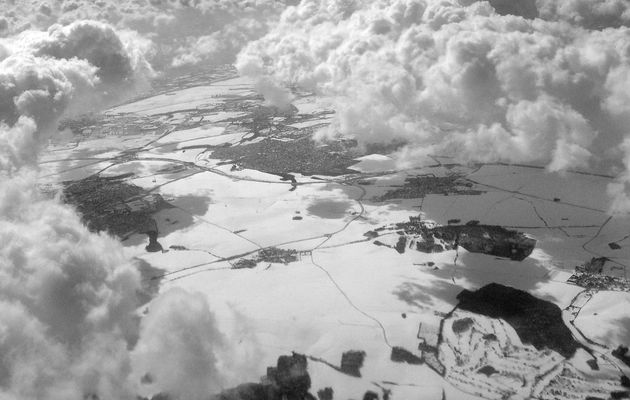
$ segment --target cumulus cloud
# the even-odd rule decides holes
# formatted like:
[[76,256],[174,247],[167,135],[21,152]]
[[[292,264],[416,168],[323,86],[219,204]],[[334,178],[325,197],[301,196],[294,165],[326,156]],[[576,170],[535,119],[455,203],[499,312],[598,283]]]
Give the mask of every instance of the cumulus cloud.
[[0,40],[0,47],[4,48],[5,55],[0,62],[0,120],[12,124],[21,116],[27,116],[35,120],[43,132],[47,126],[63,113],[86,111],[115,101],[144,87],[152,73],[142,51],[136,48],[132,41],[125,44],[118,33],[110,26],[94,21],[79,21],[64,27],[56,25],[46,32],[29,31],[8,39]]
[[159,297],[151,304],[149,314],[142,319],[140,334],[141,339],[134,351],[134,369],[146,375],[152,383],[151,388],[154,392],[167,393],[177,398],[195,400],[201,400],[207,398],[209,394],[221,391],[223,381],[221,367],[218,363],[218,354],[228,342],[217,328],[217,324],[205,298],[202,294],[191,294],[179,289],[172,289]]
[[161,69],[194,65],[201,62],[215,64],[233,62],[238,51],[249,41],[262,36],[288,4],[297,3],[297,0],[193,0],[189,1],[127,0],[108,1],[74,0],[66,0],[43,3],[39,0],[25,0],[8,7],[4,22],[0,21],[0,35],[10,36],[24,31],[48,29],[56,24],[67,25],[79,20],[94,20],[106,23],[114,27],[119,31],[134,31],[154,44],[150,59],[154,68]]
[[110,26],[101,23],[89,21],[79,21],[65,27],[58,25],[52,26],[48,31],[46,36],[34,40],[30,45],[34,50],[35,56],[47,56],[56,59],[66,59],[76,58],[84,60],[93,65],[98,67],[97,75],[106,83],[133,78],[133,71],[137,66],[138,60],[133,60],[114,29]]
[[[246,373],[252,369],[259,373],[258,364],[250,360],[256,347],[241,345],[237,351],[219,330],[205,298],[179,291],[170,292],[155,301],[141,326],[138,312],[140,283],[136,266],[124,257],[121,244],[107,235],[90,233],[74,210],[57,199],[43,196],[37,188],[37,153],[55,132],[56,123],[61,116],[98,109],[135,93],[153,76],[152,62],[177,65],[229,61],[247,40],[266,31],[267,18],[281,9],[275,2],[184,1],[120,2],[115,3],[71,1],[45,3],[26,1],[7,11],[0,23],[0,65],[0,244],[0,382],[0,399],[12,399],[134,399],[141,389],[141,377],[148,372],[154,381],[152,388],[187,398],[202,398],[242,379],[256,378]],[[195,49],[188,59],[183,58],[189,48]],[[235,331],[241,340],[248,335]]]
[[30,165],[36,160],[36,154],[32,149],[38,147],[36,136],[37,127],[35,123],[32,119],[24,117],[19,120],[15,125],[10,127],[4,124],[0,124],[0,171],[11,173],[24,165]]
[[247,320],[234,309],[227,310],[236,325],[219,327],[205,295],[198,293],[189,293],[177,287],[162,294],[150,304],[148,314],[143,317],[140,329],[140,339],[132,354],[132,362],[136,380],[142,380],[146,383],[142,389],[149,396],[156,393],[166,393],[175,398],[191,400],[202,400],[229,387],[238,385],[245,381],[257,379],[262,367],[256,340],[252,334]]
[[128,349],[137,341],[138,319],[135,314],[138,303],[139,278],[135,266],[126,259],[118,242],[109,236],[90,233],[74,210],[54,198],[48,198],[41,194],[36,185],[37,152],[54,130],[50,129],[61,115],[88,105],[93,106],[113,98],[116,84],[132,84],[138,75],[129,53],[111,28],[99,23],[86,22],[55,28],[48,32],[29,32],[1,41],[0,47],[0,244],[0,345],[0,399],[82,399],[94,396],[105,399],[134,398],[136,391],[130,377],[131,366]]
[[134,314],[138,301],[136,292],[140,287],[136,268],[125,259],[119,244],[110,237],[90,233],[75,212],[57,199],[46,198],[37,190],[35,169],[38,150],[47,138],[48,129],[54,121],[76,104],[90,100],[91,90],[101,84],[97,76],[98,66],[78,57],[58,58],[38,55],[27,47],[16,48],[14,41],[5,46],[5,54],[0,64],[0,192],[0,310],[3,316],[0,320],[0,399],[81,399],[93,394],[105,398],[132,398],[134,387],[128,379],[130,364],[127,348],[137,340],[137,319]]
[[[35,185],[36,172],[25,165],[9,176],[5,168],[0,173],[0,283],[0,384],[0,398],[14,400],[44,399],[59,400],[83,400],[93,395],[101,399],[133,399],[139,394],[168,393],[180,399],[204,399],[214,393],[248,379],[255,379],[260,371],[255,343],[245,321],[233,312],[238,329],[220,330],[204,296],[174,289],[159,296],[148,305],[149,313],[140,320],[138,313],[140,282],[137,267],[127,259],[119,242],[110,236],[89,232],[74,210],[54,198],[44,198]],[[36,125],[22,117],[9,133],[4,126],[1,130],[3,135],[17,134],[20,129],[34,131]]]
[[582,26],[594,29],[604,29],[610,27],[630,26],[630,4],[624,0],[568,0],[560,2],[549,0],[536,0],[537,6],[541,17],[549,20],[560,19]]
[[276,26],[264,37],[249,44],[239,55],[237,66],[242,73],[256,77],[261,81],[303,86],[336,99],[337,116],[332,124],[318,136],[345,135],[355,137],[363,144],[399,142],[407,145],[400,153],[401,163],[410,164],[428,154],[447,153],[465,161],[512,161],[542,163],[551,171],[588,167],[628,170],[623,161],[627,154],[618,149],[627,134],[629,102],[627,91],[630,68],[630,31],[624,16],[628,8],[627,2],[604,1],[586,2],[577,1],[561,2],[494,0],[490,2],[465,0],[390,0],[381,2],[328,0],[304,0],[297,6],[285,10]]
[[611,208],[614,212],[621,213],[630,213],[630,137],[626,137],[620,147],[620,151],[624,166],[624,169],[615,183],[610,184],[608,187],[608,192],[613,199],[613,202]]
[[[54,199],[44,199],[34,185],[34,173],[23,168],[8,178],[4,169],[0,183],[0,276],[0,333],[0,397],[11,399],[80,399],[87,395],[97,394],[102,398],[129,398],[135,392],[127,377],[130,365],[127,348],[137,337],[137,320],[134,315],[137,304],[136,292],[139,288],[139,279],[135,267],[124,258],[120,246],[113,238],[90,233],[73,210]],[[34,125],[21,120],[7,135],[16,135],[19,129],[33,130]]]
[[[78,99],[90,89],[94,90],[98,80],[96,76],[96,68],[83,60],[58,60],[36,57],[31,54],[20,54],[9,56],[0,62],[0,120],[12,124],[21,116],[27,116],[35,120],[42,126],[52,122],[67,108],[73,103],[71,99]],[[75,104],[79,105],[78,100]]]
[[230,23],[208,35],[197,36],[190,36],[175,50],[171,64],[175,67],[194,65],[202,63],[219,64],[232,63],[238,53],[249,41],[262,36],[267,32],[267,23],[252,16],[249,18],[243,18],[235,19]]

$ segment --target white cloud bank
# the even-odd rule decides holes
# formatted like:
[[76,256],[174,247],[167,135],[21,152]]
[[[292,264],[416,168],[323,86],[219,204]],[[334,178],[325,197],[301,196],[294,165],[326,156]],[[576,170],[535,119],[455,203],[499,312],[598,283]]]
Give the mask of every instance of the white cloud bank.
[[133,386],[129,380],[130,362],[127,348],[137,339],[137,319],[135,315],[139,278],[135,267],[126,260],[117,241],[107,236],[90,233],[73,210],[55,199],[45,198],[36,187],[36,163],[38,149],[46,142],[49,129],[63,113],[79,109],[85,104],[95,104],[114,99],[117,87],[143,80],[145,73],[111,28],[97,22],[82,22],[63,27],[54,26],[49,32],[28,32],[0,42],[0,244],[0,395],[1,399],[82,399],[90,395],[113,399],[134,398]]
[[630,130],[630,2],[612,0],[554,2],[550,0],[527,1],[495,0],[490,3],[467,0],[303,0],[299,5],[285,10],[278,24],[264,37],[251,43],[239,55],[237,65],[240,72],[279,84],[297,84],[335,98],[338,113],[331,127],[319,134],[353,136],[363,143],[387,143],[399,141],[408,145],[400,151],[401,162],[414,163],[428,154],[452,153],[461,161],[543,162],[551,172],[590,166],[622,174],[610,191],[616,195],[614,211],[630,211],[630,203],[622,200],[629,192],[629,148],[622,145]]
[[[0,400],[136,399],[137,394],[168,393],[176,398],[191,400],[201,399],[259,373],[255,347],[243,345],[236,349],[219,329],[204,296],[175,290],[160,296],[148,306],[149,312],[141,321],[138,315],[140,279],[136,266],[124,256],[120,243],[107,235],[90,233],[73,209],[56,198],[51,199],[41,194],[36,185],[38,153],[55,131],[59,117],[100,108],[123,99],[145,86],[154,73],[150,61],[154,47],[136,33],[94,20],[79,20],[66,25],[52,24],[45,31],[28,29],[0,41],[0,315]],[[53,9],[41,8],[49,17],[45,23],[56,22]],[[151,376],[151,384],[141,382],[145,376]]]
[[81,399],[90,394],[97,394],[102,398],[132,398],[132,386],[126,377],[130,368],[126,347],[134,339],[135,324],[136,291],[139,287],[139,279],[135,268],[124,258],[119,245],[113,238],[89,233],[74,211],[55,200],[44,199],[33,185],[34,176],[24,170],[10,179],[3,177],[0,184],[0,314],[0,399]]
[[[124,256],[120,243],[109,235],[89,233],[74,209],[42,194],[36,186],[37,153],[55,131],[57,120],[63,115],[95,108],[120,99],[145,83],[152,73],[141,48],[110,25],[93,21],[77,21],[66,26],[54,25],[47,31],[27,31],[0,41],[0,309],[0,400],[135,399],[141,388],[139,377],[149,372],[155,374],[156,389],[198,399],[220,389],[228,377],[218,373],[217,365],[228,365],[232,355],[217,328],[204,298],[184,293],[169,293],[150,306],[151,311],[140,327],[138,314],[140,279],[136,266]],[[161,369],[156,361],[167,354],[184,369],[180,375],[172,374],[173,365]],[[190,316],[184,329],[173,329],[178,321],[172,310]],[[196,341],[186,340],[191,332],[196,333]],[[173,348],[162,347],[180,342]]]
[[[85,0],[22,0],[9,2],[4,17],[0,18],[0,36],[12,36],[21,32],[47,29],[55,24],[66,25],[79,20],[95,20],[107,23],[120,31],[136,31],[150,50],[150,60],[156,69],[194,65],[199,63],[218,64],[233,62],[237,53],[246,43],[263,35],[276,20],[287,4],[297,3],[296,0],[107,0],[100,1]],[[141,41],[137,35],[136,41]]]
[[[143,90],[157,70],[197,64],[219,64],[232,61],[245,43],[264,34],[285,7],[285,1],[95,1],[87,0],[57,1],[8,1],[0,21],[0,244],[0,388],[0,399],[78,399],[135,399],[137,395],[165,392],[182,399],[200,399],[260,374],[255,346],[240,345],[237,349],[218,328],[204,296],[177,291],[169,291],[149,305],[149,311],[140,324],[137,312],[140,283],[136,267],[124,257],[120,243],[106,235],[89,233],[73,209],[40,193],[36,186],[37,153],[55,132],[58,118],[104,107]],[[247,323],[233,313],[240,326]],[[148,375],[152,383],[140,383]]]
[[78,21],[66,26],[54,25],[47,31],[27,31],[7,39],[0,39],[0,99],[0,120],[12,125],[21,115],[34,119],[43,133],[62,114],[85,111],[108,104],[145,86],[153,73],[141,50],[136,47],[133,41],[123,42],[122,38],[111,26],[95,21]]

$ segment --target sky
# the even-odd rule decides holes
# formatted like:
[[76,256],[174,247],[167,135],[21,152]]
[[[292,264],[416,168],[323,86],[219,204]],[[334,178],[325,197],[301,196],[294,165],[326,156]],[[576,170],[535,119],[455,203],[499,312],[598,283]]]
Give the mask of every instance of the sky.
[[[140,380],[148,373],[158,389],[194,400],[235,382],[225,371],[238,369],[247,356],[231,354],[229,338],[216,323],[211,307],[201,295],[174,289],[159,296],[147,318],[137,316],[139,277],[133,261],[125,258],[120,244],[108,235],[89,232],[74,210],[57,199],[42,195],[37,188],[37,158],[62,117],[106,108],[150,87],[152,79],[176,68],[234,62],[240,73],[254,78],[268,101],[284,107],[292,98],[286,87],[294,84],[332,99],[336,110],[332,125],[316,133],[318,138],[353,137],[362,145],[394,143],[397,148],[395,157],[400,166],[420,165],[429,155],[450,155],[462,162],[519,162],[543,164],[551,174],[573,169],[604,171],[617,177],[608,187],[611,213],[630,213],[630,3],[624,0],[495,0],[490,2],[467,0],[306,0],[299,1],[211,0],[57,0],[4,0],[0,25],[0,283],[0,399],[82,399],[93,393],[103,399],[135,398]],[[161,366],[164,359],[188,373],[175,374]]]

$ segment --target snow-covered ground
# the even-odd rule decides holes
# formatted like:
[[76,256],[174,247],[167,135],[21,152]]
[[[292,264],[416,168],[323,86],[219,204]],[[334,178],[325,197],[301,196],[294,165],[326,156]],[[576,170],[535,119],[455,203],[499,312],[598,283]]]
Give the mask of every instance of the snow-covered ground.
[[[565,281],[575,267],[594,257],[609,257],[624,275],[630,254],[629,217],[607,215],[606,177],[573,173],[550,174],[539,168],[501,165],[461,166],[455,169],[483,192],[477,195],[432,193],[421,198],[378,200],[381,195],[404,184],[406,178],[429,173],[447,175],[453,168],[437,167],[398,171],[395,160],[383,154],[359,157],[353,178],[319,176],[320,180],[295,173],[295,184],[268,173],[222,165],[205,146],[236,145],[245,136],[241,130],[225,134],[227,123],[218,121],[245,115],[239,112],[220,115],[212,111],[200,126],[181,130],[176,124],[166,134],[150,133],[127,137],[88,137],[45,155],[41,165],[42,183],[81,179],[99,171],[104,177],[132,173],[128,181],[160,195],[175,207],[154,214],[164,252],[146,253],[146,236],[137,234],[124,241],[127,253],[165,271],[160,291],[176,287],[205,294],[222,330],[230,334],[232,346],[255,352],[260,374],[282,354],[295,351],[339,365],[342,353],[353,349],[367,352],[360,378],[345,375],[320,362],[308,362],[314,391],[333,386],[336,398],[359,398],[367,390],[391,389],[393,399],[441,399],[443,395],[456,399],[491,397],[490,390],[475,388],[456,379],[457,367],[442,376],[427,366],[391,362],[391,346],[400,346],[420,356],[418,329],[435,324],[457,305],[456,295],[464,289],[474,290],[493,281],[523,290],[565,309],[583,289]],[[429,254],[413,251],[400,254],[363,236],[366,232],[419,215],[445,225],[450,219],[500,225],[527,233],[538,241],[534,252],[521,263],[463,250]],[[184,114],[254,93],[249,81],[240,78],[166,94],[113,108],[107,114],[137,113],[148,116],[166,113]],[[599,292],[583,307],[574,323],[585,336],[605,346],[598,349],[604,353],[630,341],[630,299],[627,292]],[[298,261],[289,264],[261,262],[253,269],[232,269],[235,262],[269,246],[300,250]],[[328,103],[314,98],[300,98],[296,105],[301,114],[327,111]],[[320,119],[293,124],[292,128],[305,128],[327,120]],[[519,387],[513,391],[524,393],[519,381],[506,379],[499,385]],[[547,355],[540,363],[554,362],[557,355]],[[607,244],[619,240],[621,249],[613,249]],[[501,323],[502,334],[515,334]],[[256,381],[259,376],[244,376],[245,380]],[[492,322],[478,320],[486,329]],[[492,380],[476,382],[483,388]],[[361,183],[357,175],[372,181]],[[120,153],[132,149],[133,156]]]

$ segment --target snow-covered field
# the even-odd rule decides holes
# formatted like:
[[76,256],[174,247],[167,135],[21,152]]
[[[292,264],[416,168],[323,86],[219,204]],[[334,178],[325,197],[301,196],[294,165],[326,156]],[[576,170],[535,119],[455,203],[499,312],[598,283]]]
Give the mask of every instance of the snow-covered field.
[[[421,198],[379,200],[385,193],[404,184],[406,178],[429,173],[446,176],[454,167],[430,166],[398,171],[394,159],[383,155],[363,155],[352,168],[356,175],[307,177],[294,170],[295,183],[268,173],[224,165],[212,156],[213,146],[236,145],[249,133],[242,129],[226,130],[247,112],[219,110],[218,105],[254,93],[248,81],[238,78],[209,85],[166,94],[109,109],[109,117],[132,112],[151,117],[169,113],[180,116],[164,134],[145,133],[126,137],[85,137],[63,148],[48,152],[42,160],[41,182],[49,183],[81,179],[97,172],[106,177],[131,173],[127,181],[159,195],[175,207],[154,213],[163,252],[147,253],[145,235],[135,234],[123,242],[128,254],[164,271],[160,292],[176,287],[205,294],[221,329],[229,338],[236,354],[255,354],[253,367],[243,381],[256,381],[279,355],[294,351],[338,365],[344,351],[361,350],[367,353],[360,377],[347,376],[320,362],[309,361],[313,392],[326,387],[334,387],[335,399],[358,398],[366,391],[391,390],[393,399],[448,399],[501,398],[497,388],[525,397],[533,392],[534,382],[523,386],[517,378],[457,380],[457,374],[467,370],[446,355],[443,362],[448,371],[443,377],[426,364],[411,365],[390,360],[392,346],[399,346],[421,357],[420,340],[419,331],[433,325],[438,332],[441,318],[458,304],[456,297],[463,289],[475,290],[493,281],[521,289],[565,309],[584,288],[565,282],[575,267],[595,257],[605,257],[623,278],[630,259],[630,217],[608,216],[607,177],[579,173],[552,174],[534,166],[478,165],[455,167],[481,194],[454,194],[430,193]],[[364,236],[366,232],[419,215],[442,225],[453,219],[499,225],[526,233],[538,240],[533,254],[521,262],[461,250],[430,254],[414,251],[399,253]],[[573,323],[585,337],[598,343],[596,352],[612,362],[611,350],[630,341],[630,294],[616,291],[601,291],[585,304]],[[298,250],[298,260],[287,264],[261,261],[252,269],[234,269],[235,262],[268,247]],[[601,374],[582,375],[589,384],[618,379],[619,371],[600,362]],[[327,110],[327,102],[306,97],[295,104],[300,114]],[[540,359],[545,368],[554,369],[562,356],[553,352]],[[319,118],[289,125],[293,129],[308,129],[324,120]],[[513,329],[504,323],[494,323],[514,342],[519,342]],[[538,354],[530,347],[516,349],[509,357],[531,356]],[[481,318],[474,323],[492,330],[492,321]],[[580,352],[572,362],[579,369],[585,366]],[[195,121],[197,126],[178,126],[179,121]],[[452,347],[468,352],[468,344],[458,343]],[[617,360],[616,364],[628,375],[630,370]],[[542,373],[543,369],[523,374],[527,377]],[[619,241],[619,249],[610,248],[609,243]],[[457,341],[453,334],[444,340]]]

